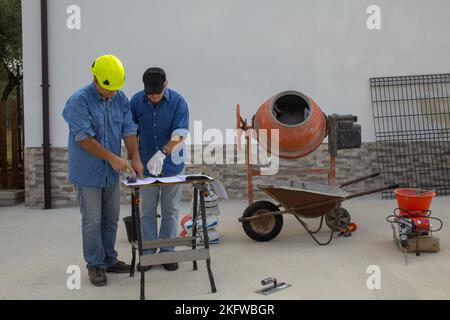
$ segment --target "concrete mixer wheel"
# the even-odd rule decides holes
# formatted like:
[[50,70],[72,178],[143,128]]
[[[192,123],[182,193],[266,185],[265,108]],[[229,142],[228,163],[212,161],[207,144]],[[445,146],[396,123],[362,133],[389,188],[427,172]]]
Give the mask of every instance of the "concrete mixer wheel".
[[349,213],[346,209],[340,207],[332,210],[327,213],[325,218],[327,226],[332,230],[337,231],[342,231],[342,230],[347,228],[351,222],[351,217]]
[[[249,221],[242,222],[243,228],[246,234],[253,240],[262,242],[271,240],[277,236],[280,232],[282,228],[283,224],[283,219],[282,215],[268,215],[263,217]],[[274,211],[279,211],[278,207],[272,203],[268,201],[257,201],[247,207],[243,214],[243,218],[250,217],[261,214]]]

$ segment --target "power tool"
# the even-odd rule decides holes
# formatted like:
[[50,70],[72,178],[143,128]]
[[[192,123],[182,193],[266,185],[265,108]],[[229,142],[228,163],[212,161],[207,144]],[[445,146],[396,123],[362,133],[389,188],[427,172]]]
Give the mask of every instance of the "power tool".
[[[442,220],[434,217],[430,217],[431,213],[431,210],[409,211],[405,209],[396,208],[393,215],[388,216],[387,220],[391,225],[396,224],[398,225],[398,238],[399,238],[401,247],[403,250],[406,265],[408,263],[407,254],[409,247],[409,239],[416,239],[416,256],[420,256],[419,245],[419,237],[427,236],[434,232],[439,231],[442,227]],[[431,228],[430,220],[434,220],[440,223],[439,228],[435,229]],[[395,233],[395,228],[393,226],[394,231]]]

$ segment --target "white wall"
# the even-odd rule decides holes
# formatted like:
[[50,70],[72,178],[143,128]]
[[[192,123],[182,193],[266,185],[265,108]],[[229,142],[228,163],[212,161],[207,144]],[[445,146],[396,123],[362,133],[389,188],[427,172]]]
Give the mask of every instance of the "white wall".
[[[66,100],[75,90],[91,81],[90,66],[95,57],[107,53],[116,54],[124,63],[127,74],[127,82],[124,90],[130,96],[141,88],[141,75],[148,66],[161,66],[166,69],[171,87],[182,93],[190,105],[191,121],[204,120],[203,128],[234,128],[234,107],[239,101],[244,116],[250,118],[265,99],[278,92],[291,89],[300,91],[315,99],[325,113],[352,113],[358,115],[362,128],[364,141],[374,141],[369,84],[369,77],[450,72],[450,18],[450,1],[446,0],[222,0],[49,0],[49,33],[51,140],[53,146],[67,146],[67,128],[60,114]],[[23,10],[26,146],[30,147],[42,145],[42,127],[39,1],[23,0]],[[381,7],[382,30],[369,31],[366,26],[367,7],[374,3]],[[81,30],[66,29],[67,7],[74,4],[81,8]]]

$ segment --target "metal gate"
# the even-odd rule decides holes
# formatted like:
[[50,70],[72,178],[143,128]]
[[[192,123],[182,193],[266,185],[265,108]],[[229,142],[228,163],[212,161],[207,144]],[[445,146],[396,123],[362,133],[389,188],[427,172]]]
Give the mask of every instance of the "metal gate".
[[[424,75],[372,78],[370,80],[372,104],[378,161],[382,179],[381,184],[400,183],[401,186],[435,190],[438,195],[450,195],[450,74],[436,74],[434,75]],[[384,199],[394,197],[393,191],[387,191],[382,193]]]
[[15,101],[8,101],[7,104],[0,102],[0,189],[24,189],[24,137],[23,114],[23,106],[21,103],[20,91],[19,90]]

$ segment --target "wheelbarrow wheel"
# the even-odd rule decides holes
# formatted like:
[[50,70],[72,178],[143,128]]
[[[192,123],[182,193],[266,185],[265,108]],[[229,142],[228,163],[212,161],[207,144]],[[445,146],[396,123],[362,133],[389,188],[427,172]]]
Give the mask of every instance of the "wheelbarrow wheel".
[[327,226],[332,230],[335,231],[342,231],[342,230],[347,228],[351,222],[351,217],[348,211],[342,207],[338,207],[328,212],[325,217]]
[[[277,236],[280,232],[282,228],[283,224],[283,219],[282,215],[266,215],[266,216],[256,219],[250,221],[246,221],[242,222],[243,228],[246,234],[253,240],[262,242],[271,240]],[[279,211],[278,207],[272,203],[268,201],[257,201],[247,207],[243,214],[243,218],[251,217],[269,212],[275,211]]]

